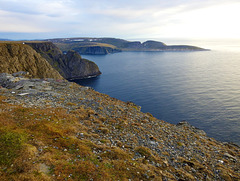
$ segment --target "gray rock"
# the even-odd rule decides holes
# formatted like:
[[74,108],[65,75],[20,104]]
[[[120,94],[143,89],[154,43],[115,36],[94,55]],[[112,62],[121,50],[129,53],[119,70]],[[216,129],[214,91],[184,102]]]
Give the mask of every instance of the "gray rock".
[[45,91],[51,91],[52,89],[52,87],[46,87],[42,89]]
[[19,85],[18,85],[14,88],[17,90],[19,90],[23,88],[25,86]]
[[29,75],[29,72],[21,71],[11,74],[16,77]]

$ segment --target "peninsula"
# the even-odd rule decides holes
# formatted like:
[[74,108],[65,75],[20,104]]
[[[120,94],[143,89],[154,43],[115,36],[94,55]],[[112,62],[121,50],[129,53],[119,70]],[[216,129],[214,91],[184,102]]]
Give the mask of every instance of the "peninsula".
[[184,45],[167,45],[164,43],[157,41],[149,40],[145,42],[141,43],[140,41],[128,41],[123,39],[109,38],[60,38],[58,39],[50,39],[46,40],[52,42],[56,45],[63,51],[65,52],[69,50],[74,50],[80,53],[80,54],[103,55],[111,53],[115,53],[125,51],[206,51],[207,49],[202,48],[194,46]]

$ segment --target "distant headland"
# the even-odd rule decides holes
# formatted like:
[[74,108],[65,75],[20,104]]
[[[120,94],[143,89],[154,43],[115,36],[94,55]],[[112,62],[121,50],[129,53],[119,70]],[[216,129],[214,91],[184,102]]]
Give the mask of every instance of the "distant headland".
[[57,46],[64,52],[66,52],[70,50],[74,50],[80,53],[80,54],[99,55],[103,55],[111,53],[115,53],[125,51],[152,51],[156,52],[161,51],[207,51],[208,49],[201,48],[201,47],[186,45],[166,45],[165,43],[157,41],[151,40],[146,41],[142,43],[139,41],[128,41],[123,39],[111,38],[58,38],[56,39],[47,39],[47,41],[51,41],[52,42]]

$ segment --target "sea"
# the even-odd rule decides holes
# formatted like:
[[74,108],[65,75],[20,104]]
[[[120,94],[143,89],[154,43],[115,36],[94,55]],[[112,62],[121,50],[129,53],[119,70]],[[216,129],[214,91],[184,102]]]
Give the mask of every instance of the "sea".
[[91,87],[99,92],[107,94],[123,101],[131,101],[140,106],[143,112],[148,112],[159,119],[174,124],[184,120],[196,127],[205,131],[208,136],[223,142],[231,142],[240,145],[240,45],[239,41],[228,41],[224,42],[218,41],[198,41],[194,42],[183,42],[182,44],[189,44],[211,49],[211,51],[175,52],[126,52],[104,55],[83,55],[81,56],[95,62],[100,68],[102,75],[94,78],[79,80],[75,80],[78,84]]

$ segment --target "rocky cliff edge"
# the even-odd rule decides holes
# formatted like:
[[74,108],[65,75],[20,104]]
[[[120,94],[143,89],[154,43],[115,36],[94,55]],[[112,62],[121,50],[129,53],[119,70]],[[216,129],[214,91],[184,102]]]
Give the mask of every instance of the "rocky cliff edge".
[[93,62],[86,59],[83,59],[80,55],[80,54],[73,50],[71,50],[63,54],[61,50],[51,42],[35,43],[28,42],[27,44],[30,46],[44,57],[55,69],[59,71],[62,76],[67,79],[79,79],[91,77],[100,75],[101,73],[97,65]]
[[78,53],[74,51],[70,51],[65,54],[51,42],[35,42],[32,41],[28,42],[0,42],[0,73],[13,73],[21,71],[28,72],[30,77],[35,78],[45,78],[64,79],[62,78],[71,79],[78,79],[90,77],[97,76],[101,74],[97,65],[93,62],[82,58]]

